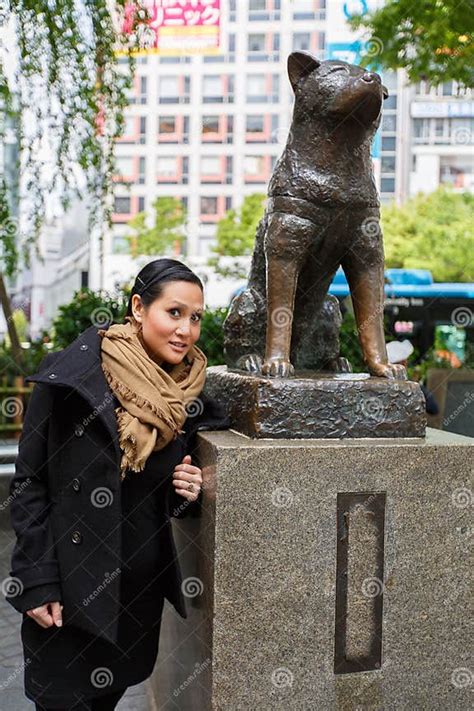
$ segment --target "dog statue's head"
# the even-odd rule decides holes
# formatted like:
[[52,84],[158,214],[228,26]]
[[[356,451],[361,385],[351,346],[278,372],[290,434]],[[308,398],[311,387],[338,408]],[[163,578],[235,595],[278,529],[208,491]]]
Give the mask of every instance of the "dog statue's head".
[[360,66],[351,64],[338,60],[319,61],[307,52],[297,52],[291,53],[288,59],[288,70],[289,78],[295,93],[296,117],[319,120],[325,117],[336,120],[354,120],[369,127],[373,122],[379,123],[383,100],[388,98],[388,92],[379,75]]

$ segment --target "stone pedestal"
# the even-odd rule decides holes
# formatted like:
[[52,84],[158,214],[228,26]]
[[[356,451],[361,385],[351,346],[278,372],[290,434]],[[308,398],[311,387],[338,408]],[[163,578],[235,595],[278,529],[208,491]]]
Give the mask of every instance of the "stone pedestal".
[[225,405],[234,430],[253,438],[323,438],[424,437],[426,427],[425,399],[419,384],[411,381],[371,377],[366,373],[320,373],[312,371],[296,371],[294,376],[287,378],[275,378],[230,369],[225,365],[208,367],[205,392]]
[[204,478],[204,499],[200,517],[175,521],[178,550],[182,560],[189,619],[183,620],[167,606],[157,665],[151,681],[160,711],[314,711],[350,710],[379,711],[422,710],[465,711],[470,705],[473,686],[468,626],[470,564],[467,559],[473,532],[469,512],[474,439],[429,429],[425,439],[253,440],[231,431],[199,434],[199,455]]

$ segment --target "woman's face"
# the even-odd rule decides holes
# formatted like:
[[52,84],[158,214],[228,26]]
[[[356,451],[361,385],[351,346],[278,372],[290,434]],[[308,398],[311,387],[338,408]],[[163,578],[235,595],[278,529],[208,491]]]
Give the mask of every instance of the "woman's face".
[[[144,347],[151,358],[160,365],[164,362],[176,365],[180,363],[200,336],[202,314],[204,307],[202,290],[197,284],[184,281],[164,282],[162,295],[156,299],[146,308],[142,304],[140,296],[135,293],[132,298],[132,311],[134,316],[142,325],[142,338]],[[183,347],[178,346],[183,343]]]

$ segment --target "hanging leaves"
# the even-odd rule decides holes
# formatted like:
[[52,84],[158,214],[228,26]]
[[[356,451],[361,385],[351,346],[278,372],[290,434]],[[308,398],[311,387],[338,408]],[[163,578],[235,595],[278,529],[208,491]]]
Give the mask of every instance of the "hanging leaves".
[[[45,217],[48,195],[58,195],[65,210],[74,196],[85,198],[90,206],[89,228],[96,226],[102,229],[111,224],[113,176],[115,170],[114,143],[124,130],[124,110],[128,103],[127,91],[132,87],[135,65],[134,52],[141,48],[142,27],[147,27],[150,17],[143,0],[26,0],[0,0],[0,28],[10,25],[12,31],[1,47],[2,54],[17,52],[16,71],[8,83],[4,63],[0,62],[0,99],[5,107],[12,95],[18,100],[17,129],[21,159],[20,202],[26,214],[26,235],[21,238],[21,254],[6,236],[2,225],[10,219],[8,202],[0,191],[2,228],[0,232],[3,271],[12,275],[18,267],[20,256],[28,266],[31,249],[36,242]],[[121,32],[126,4],[135,10],[131,14],[131,24],[126,35]]]

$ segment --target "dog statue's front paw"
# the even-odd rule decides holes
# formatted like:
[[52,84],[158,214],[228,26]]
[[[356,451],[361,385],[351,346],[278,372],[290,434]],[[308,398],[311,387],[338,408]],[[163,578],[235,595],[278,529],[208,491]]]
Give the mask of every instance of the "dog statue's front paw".
[[373,363],[369,365],[369,370],[370,374],[378,377],[382,377],[392,379],[407,380],[407,374],[406,370],[404,366],[400,364],[393,364]]
[[253,373],[261,373],[262,361],[262,357],[257,354],[247,354],[240,357],[237,362],[237,368]]
[[289,361],[279,357],[274,357],[265,360],[261,368],[262,375],[273,377],[287,377],[294,374],[294,367]]

